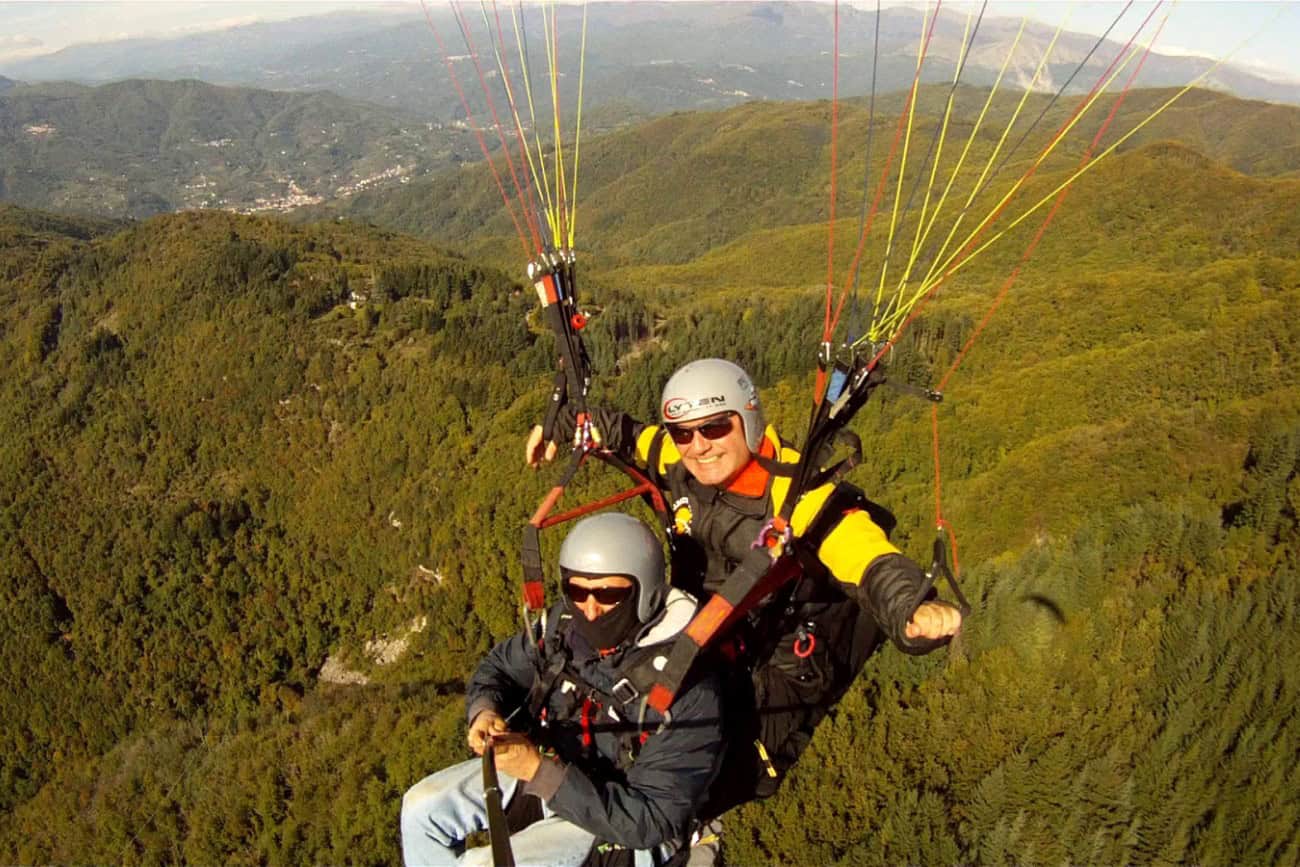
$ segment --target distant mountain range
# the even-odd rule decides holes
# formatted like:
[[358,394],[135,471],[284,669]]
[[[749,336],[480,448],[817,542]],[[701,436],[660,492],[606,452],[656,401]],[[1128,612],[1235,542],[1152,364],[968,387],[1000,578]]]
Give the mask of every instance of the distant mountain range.
[[[680,264],[732,243],[749,243],[752,261],[761,261],[774,245],[771,232],[816,225],[824,233],[829,175],[829,112],[823,103],[755,103],[717,112],[678,113],[590,139],[584,146],[579,235],[584,252],[605,264]],[[1209,91],[1191,91],[1127,142],[1117,157],[1152,144],[1176,142],[1200,164],[1213,162],[1248,176],[1294,185],[1300,177],[1300,108],[1237,99]],[[513,229],[485,164],[423,177],[397,190],[370,190],[334,203],[301,210],[298,219],[339,215],[454,244],[487,259],[518,252],[509,238]],[[888,149],[878,144],[871,153],[871,172],[864,171],[869,111],[865,99],[841,105],[838,183],[842,221],[856,224],[865,176],[879,177]],[[1053,108],[1017,151],[1009,140],[1001,153],[1009,158],[1003,170],[991,172],[986,195],[1000,196],[1028,169],[1075,108],[1063,100]],[[950,220],[979,175],[998,139],[997,129],[1018,101],[1009,96],[992,104],[993,132],[983,127],[957,180],[947,210]],[[1037,172],[1038,183],[1059,183],[1073,170],[1101,119],[1090,112],[1063,141]],[[984,101],[984,91],[960,92],[952,117],[938,185],[947,177]],[[1144,119],[1173,94],[1169,89],[1131,91],[1104,143],[1109,144]],[[918,96],[913,145],[918,148],[934,136],[948,89],[929,85]],[[877,138],[893,130],[904,99],[897,93],[877,101],[874,125]],[[1034,117],[1050,102],[1047,95],[1032,95],[1024,114]],[[907,187],[923,176],[920,153],[912,159]],[[741,265],[747,279],[761,283],[774,276],[761,267],[755,273]],[[919,210],[919,195],[899,211],[904,223]]]
[[[830,96],[830,5],[798,3],[646,3],[590,4],[585,77],[587,108],[607,110],[587,117],[597,126],[675,110],[726,106],[754,99],[780,100],[824,98]],[[342,13],[246,26],[166,40],[137,39],[70,47],[54,54],[0,65],[0,71],[27,80],[73,80],[94,83],[138,77],[198,80],[285,90],[324,90],[413,111],[431,119],[464,117],[433,37],[417,11],[406,15],[386,10]],[[910,84],[923,25],[920,10],[897,6],[882,12],[876,87],[884,92]],[[864,94],[870,90],[876,22],[874,12],[846,7],[840,13],[841,95]],[[962,80],[973,85],[991,85],[1016,36],[1018,20],[989,17],[983,20]],[[1274,81],[1238,66],[1224,65],[1203,83],[1244,97],[1300,104],[1300,83]],[[962,14],[941,14],[926,63],[925,81],[947,82],[953,77],[968,19]],[[1147,60],[1136,86],[1183,85],[1211,66],[1205,58],[1156,53]],[[1098,40],[1090,35],[1063,33],[1034,89],[1055,91]],[[1007,87],[1027,87],[1054,31],[1040,24],[1028,25],[1008,70]],[[581,6],[558,8],[561,74],[568,78],[566,92],[576,93],[578,39],[582,29]],[[1118,39],[1099,48],[1070,89],[1086,91],[1141,20],[1135,12],[1114,29]],[[444,7],[433,18],[464,83],[474,83],[476,75],[457,26]],[[467,7],[471,36],[488,75],[496,76],[492,44],[478,10]],[[544,64],[540,13],[533,6],[525,19],[534,78],[540,80]],[[506,62],[515,81],[521,80],[513,29],[503,9]],[[545,87],[534,95],[545,105]],[[479,88],[466,86],[473,99]]]
[[472,145],[467,134],[392,109],[315,92],[280,93],[261,90],[218,87],[196,81],[128,81],[92,88],[74,84],[0,85],[0,199],[31,206],[117,217],[139,217],[186,208],[209,207],[246,211],[280,210],[337,197],[380,183],[397,184],[428,169],[462,157]]

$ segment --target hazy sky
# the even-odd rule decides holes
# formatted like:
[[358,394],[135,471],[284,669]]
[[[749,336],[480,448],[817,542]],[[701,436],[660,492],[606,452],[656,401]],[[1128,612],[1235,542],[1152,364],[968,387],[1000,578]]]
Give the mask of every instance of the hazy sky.
[[[1155,46],[1156,51],[1167,54],[1188,53],[1217,59],[1249,39],[1232,58],[1233,63],[1252,67],[1261,72],[1281,73],[1292,80],[1300,81],[1300,6],[1299,2],[1263,2],[1256,0],[1184,0],[1172,4],[1166,3],[1153,21],[1153,27],[1165,10],[1169,12],[1168,20]],[[1015,18],[1027,15],[1054,26],[1066,21],[1067,29],[1101,35],[1124,7],[1121,2],[1015,2],[992,0],[988,12]],[[1136,26],[1152,9],[1154,2],[1136,2],[1116,29],[1126,40],[1131,31],[1124,29],[1126,23]],[[978,4],[950,4],[964,8],[978,8]]]
[[[248,2],[244,0],[197,2],[98,2],[79,0],[72,2],[0,2],[0,61],[55,51],[72,43],[110,40],[136,36],[171,36],[259,21],[275,20],[342,9],[388,7],[396,9],[419,9],[416,0],[297,0],[293,2]],[[1254,37],[1234,56],[1232,61],[1300,81],[1300,3],[1257,0],[1184,0],[1173,4],[1168,23],[1155,49],[1165,53],[1183,52],[1218,57],[1249,37]],[[1068,17],[1068,29],[1100,35],[1118,12],[1121,2],[1023,2],[1019,0],[991,0],[987,14],[1018,18],[1027,15],[1054,26]],[[1136,2],[1124,20],[1140,21],[1154,3]],[[977,2],[947,2],[945,8],[961,11],[979,7]],[[874,7],[872,0],[857,0],[858,7]],[[901,5],[897,0],[886,0],[886,5]],[[446,0],[431,0],[431,5],[440,5]]]

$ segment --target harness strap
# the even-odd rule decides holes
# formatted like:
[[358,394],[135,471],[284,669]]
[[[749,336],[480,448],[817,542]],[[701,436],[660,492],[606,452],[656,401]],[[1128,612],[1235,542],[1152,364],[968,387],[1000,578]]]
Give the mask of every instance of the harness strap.
[[570,673],[573,681],[582,683],[586,692],[600,696],[602,703],[627,709],[642,700],[638,715],[644,715],[644,696],[653,686],[658,674],[657,659],[666,652],[658,647],[651,649],[632,647],[625,652],[634,658],[618,666],[625,675],[608,690],[598,688],[586,682],[572,664],[572,657],[560,634],[564,624],[571,615],[562,615],[554,631],[542,638],[540,649],[542,663],[537,670],[525,704],[534,720],[539,716],[547,701],[566,671]]
[[548,442],[554,440],[556,426],[560,412],[567,400],[567,377],[565,368],[561,366],[557,370],[554,378],[552,391],[543,422],[543,442]]
[[777,459],[766,457],[762,455],[754,455],[754,460],[767,472],[771,475],[790,478],[794,477],[798,468],[798,463],[783,462]]
[[662,488],[666,486],[666,479],[660,472],[659,468],[663,450],[667,437],[666,431],[661,425],[653,436],[647,454],[646,476],[658,487]]
[[846,429],[837,430],[833,440],[847,444],[850,453],[840,461],[828,468],[821,470],[810,478],[807,485],[807,490],[814,490],[826,484],[835,484],[841,481],[846,474],[862,462],[862,452],[861,441],[857,434]]
[[822,541],[842,516],[846,507],[859,507],[865,499],[855,488],[838,486],[823,502],[804,533],[791,544],[786,544],[781,555],[774,558],[767,546],[753,547],[730,574],[718,592],[714,594],[673,643],[666,665],[647,695],[648,704],[661,712],[667,711],[702,649],[728,633],[735,624],[764,599],[784,587],[790,599],[794,597],[804,576],[821,565],[816,553]]
[[954,574],[948,564],[947,547],[944,543],[943,536],[941,532],[935,539],[933,550],[933,563],[927,573],[927,579],[914,607],[919,606],[936,582],[939,577],[943,577],[947,582],[958,602],[958,607],[964,620],[971,614],[972,608],[969,602],[962,592]]
[[647,695],[647,703],[661,713],[666,713],[700,652],[727,631],[761,600],[796,576],[801,570],[797,557],[784,555],[774,559],[766,547],[750,550],[719,590],[695,616],[685,630],[673,642],[667,663]]
[[594,704],[590,694],[584,696],[582,707],[580,712],[581,740],[582,745],[586,750],[590,750],[593,742],[591,730],[591,715]]
[[567,665],[567,655],[562,652],[551,652],[543,667],[539,669],[530,688],[526,701],[530,716],[534,719],[538,719],[545,705]]
[[539,532],[546,524],[547,517],[561,498],[566,487],[570,483],[590,452],[585,449],[575,449],[561,477],[543,499],[523,530],[523,541],[521,555],[524,574],[524,604],[529,611],[539,611],[545,609],[544,570],[541,552]]

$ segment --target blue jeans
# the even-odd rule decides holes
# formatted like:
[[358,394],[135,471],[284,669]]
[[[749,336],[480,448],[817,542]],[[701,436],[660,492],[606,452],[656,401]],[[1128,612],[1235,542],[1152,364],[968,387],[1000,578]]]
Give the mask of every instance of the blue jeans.
[[[487,829],[487,812],[482,780],[482,760],[474,759],[452,766],[425,778],[405,793],[401,811],[401,833],[403,856],[406,867],[433,865],[493,865],[490,846],[466,850],[463,843],[469,834]],[[514,834],[511,843],[517,864],[553,867],[577,867],[587,858],[595,839],[593,834],[555,815],[543,804],[543,819]],[[503,805],[507,806],[519,787],[518,780],[499,772]]]

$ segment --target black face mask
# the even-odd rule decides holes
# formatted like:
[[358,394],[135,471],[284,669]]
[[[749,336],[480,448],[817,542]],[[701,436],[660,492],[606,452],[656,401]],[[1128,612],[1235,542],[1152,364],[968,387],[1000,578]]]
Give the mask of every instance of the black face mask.
[[586,618],[581,611],[570,605],[575,630],[596,650],[604,650],[616,647],[634,635],[640,625],[637,616],[637,598],[633,595],[593,621]]

